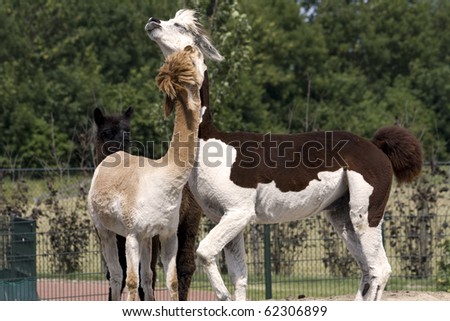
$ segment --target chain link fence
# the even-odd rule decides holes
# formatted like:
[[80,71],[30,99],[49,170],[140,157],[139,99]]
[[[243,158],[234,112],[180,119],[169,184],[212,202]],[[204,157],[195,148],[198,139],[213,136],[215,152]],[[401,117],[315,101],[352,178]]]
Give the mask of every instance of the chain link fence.
[[[85,169],[62,169],[58,170],[40,169],[0,170],[0,300],[107,300],[108,286],[97,237],[93,229],[86,206],[86,198],[93,170]],[[360,277],[358,267],[331,226],[322,214],[305,220],[270,226],[251,225],[246,228],[245,237],[249,271],[248,298],[252,300],[323,297],[356,293]],[[386,212],[384,226],[384,240],[387,253],[393,271],[387,290],[450,291],[450,214],[449,167],[445,165],[439,167],[428,166],[421,178],[411,185],[405,186],[394,185]],[[190,290],[190,300],[215,300],[209,281],[198,264]],[[162,269],[158,267],[156,300],[168,300],[164,284]],[[212,228],[212,224],[204,217],[199,231],[198,242]],[[225,280],[229,282],[224,258],[222,253],[217,259]],[[19,224],[35,225],[34,229],[20,229]]]

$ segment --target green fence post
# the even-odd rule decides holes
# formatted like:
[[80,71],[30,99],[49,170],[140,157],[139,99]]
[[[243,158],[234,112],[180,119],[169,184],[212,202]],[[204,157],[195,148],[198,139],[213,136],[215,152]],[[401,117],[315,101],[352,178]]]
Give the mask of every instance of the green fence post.
[[267,299],[271,299],[272,297],[272,288],[271,267],[271,261],[270,240],[270,225],[265,224],[267,225],[264,225],[264,257],[265,279],[265,298]]

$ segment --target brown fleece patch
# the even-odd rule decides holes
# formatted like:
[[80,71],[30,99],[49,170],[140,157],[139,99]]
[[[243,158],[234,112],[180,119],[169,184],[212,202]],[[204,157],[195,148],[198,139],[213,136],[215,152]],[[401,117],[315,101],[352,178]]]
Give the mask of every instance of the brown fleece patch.
[[230,133],[220,132],[214,128],[208,128],[210,130],[201,132],[210,134],[202,139],[217,139],[235,148],[237,152],[236,160],[232,165],[230,179],[238,186],[249,188],[256,188],[259,183],[268,183],[273,181],[278,189],[283,192],[293,191],[297,192],[306,188],[311,180],[318,179],[317,173],[325,171],[335,171],[341,168],[352,170],[361,174],[364,178],[374,189],[370,199],[370,203],[368,219],[370,226],[376,226],[383,216],[392,177],[392,166],[387,156],[371,142],[354,134],[344,131],[316,132],[288,135],[276,135],[241,132]]
[[172,54],[167,57],[156,78],[156,81],[160,90],[166,94],[165,109],[165,114],[167,118],[170,115],[174,108],[174,104],[175,100],[181,100],[181,105],[186,105],[187,96],[186,85],[193,86],[200,88],[201,84],[201,80],[199,76],[195,67],[192,55],[195,54],[195,48],[191,46],[188,46],[183,50]]

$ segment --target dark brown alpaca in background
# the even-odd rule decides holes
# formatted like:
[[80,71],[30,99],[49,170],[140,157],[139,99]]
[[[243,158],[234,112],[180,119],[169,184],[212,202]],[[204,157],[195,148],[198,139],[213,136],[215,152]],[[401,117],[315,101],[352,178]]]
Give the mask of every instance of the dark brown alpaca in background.
[[[201,209],[194,199],[192,194],[186,185],[183,190],[182,201],[180,211],[180,218],[178,230],[177,276],[178,278],[179,300],[187,300],[192,276],[195,271],[195,242],[202,213]],[[94,112],[94,118],[97,129],[95,137],[95,160],[97,166],[107,156],[117,151],[121,150],[128,151],[130,147],[130,122],[133,112],[133,108],[131,107],[121,114],[109,115],[104,115],[98,107]],[[117,244],[119,252],[119,258],[123,273],[122,291],[125,286],[126,272],[125,238],[117,234]],[[156,265],[159,254],[159,241],[156,236],[152,242],[152,256],[151,267],[154,276],[152,282],[155,289],[156,273]],[[143,289],[139,286],[139,296],[141,300],[145,299]],[[111,300],[111,289],[109,289],[109,294],[108,299]],[[107,272],[107,277],[109,280],[109,272]]]
[[195,256],[196,245],[195,243],[200,222],[203,213],[201,208],[194,198],[194,197],[187,184],[186,184],[183,189],[182,199],[180,209],[180,219],[177,234],[178,238],[177,271],[179,295],[179,300],[184,301],[188,300],[188,293],[191,282],[192,276],[196,269]]
[[100,109],[96,108],[94,111],[94,120],[96,125],[95,144],[95,162],[96,166],[103,161],[103,159],[111,154],[120,150],[129,151],[130,137],[130,122],[134,109],[130,106],[126,111],[121,114],[104,115]]
[[[104,115],[100,109],[97,107],[94,111],[94,120],[96,125],[95,142],[95,164],[96,166],[102,162],[107,156],[121,150],[125,151],[129,151],[130,145],[130,121],[134,111],[132,107],[129,107],[126,111],[121,114]],[[125,237],[117,235],[117,244],[120,264],[123,272],[123,279],[121,288],[122,292],[125,286],[126,272]],[[142,301],[144,297],[143,289],[139,287],[139,296]],[[154,272],[156,265],[156,260],[152,260],[152,269]],[[109,288],[108,300],[111,300],[111,288]],[[110,279],[109,271],[107,271],[107,279]]]

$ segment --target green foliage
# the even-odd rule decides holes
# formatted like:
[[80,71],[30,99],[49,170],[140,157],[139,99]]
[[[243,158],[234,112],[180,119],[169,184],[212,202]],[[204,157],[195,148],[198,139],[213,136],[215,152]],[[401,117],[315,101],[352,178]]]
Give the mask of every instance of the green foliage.
[[26,217],[28,214],[28,209],[29,189],[26,181],[21,179],[17,181],[12,188],[6,188],[2,177],[0,177],[0,216],[7,216]]
[[314,130],[346,129],[370,138],[378,127],[395,123],[408,127],[422,140],[428,160],[446,159],[450,150],[450,35],[444,31],[450,28],[450,2],[445,0],[429,1],[357,1],[305,0],[299,1],[175,0],[161,1],[153,0],[128,2],[112,0],[98,2],[49,0],[29,1],[4,0],[0,9],[0,167],[37,167],[92,166],[93,160],[79,151],[86,149],[79,137],[89,135],[93,108],[99,106],[108,111],[119,111],[132,104],[136,110],[132,128],[135,152],[157,158],[163,151],[161,142],[170,139],[171,123],[162,118],[162,95],[158,93],[154,79],[163,59],[159,48],[148,39],[143,27],[150,16],[168,19],[181,7],[197,8],[202,22],[210,32],[213,42],[226,59],[220,63],[209,63],[212,108],[217,126],[224,130],[246,130],[264,132],[300,132]]
[[59,191],[55,188],[52,182],[48,180],[47,185],[49,191],[49,195],[44,201],[44,210],[41,214],[47,216],[49,220],[49,239],[55,254],[51,256],[52,257],[56,273],[72,273],[80,270],[83,256],[87,248],[91,231],[91,221],[88,216],[87,205],[87,190],[85,186],[80,185],[79,190],[79,194],[75,199],[75,203],[73,209],[68,209],[64,207],[60,199]]
[[444,291],[450,292],[450,240],[446,240],[443,244],[442,246],[443,250],[444,250],[442,259],[439,261],[438,266],[438,275],[437,277],[438,289]]
[[263,91],[253,80],[252,70],[254,51],[250,36],[253,30],[248,18],[237,1],[219,1],[211,9],[211,30],[216,44],[225,60],[219,64],[214,64],[210,70],[213,86],[210,94],[212,107],[215,121],[222,130],[241,130],[256,131],[266,128],[270,128],[270,120],[266,105],[261,103]]
[[311,220],[304,221],[295,221],[284,224],[270,225],[271,253],[272,271],[278,275],[292,275],[295,270],[295,266],[291,263],[294,262],[301,256],[303,252],[308,246],[307,239],[311,236],[309,232],[314,228],[314,224]]
[[448,171],[438,168],[433,168],[430,173],[424,174],[413,184],[412,188],[408,188],[401,186],[397,187],[394,191],[392,199],[391,206],[387,208],[385,216],[385,229],[387,238],[390,240],[390,246],[401,260],[402,268],[406,277],[417,278],[427,278],[433,275],[433,265],[432,258],[439,246],[448,241],[446,239],[448,224],[447,220],[438,220],[438,213],[442,212],[442,208],[448,205]]
[[47,178],[47,193],[34,199],[30,185],[33,180],[18,179],[14,182],[0,176],[0,216],[29,217],[37,221],[37,225],[41,226],[48,221],[48,240],[52,250],[45,254],[49,256],[55,273],[70,273],[80,271],[89,243],[89,237],[92,232],[91,221],[88,216],[87,205],[87,186],[79,181],[78,194],[68,198],[63,192],[67,185],[67,181],[61,179],[57,185],[57,180],[51,172],[45,174]]
[[[325,268],[329,271],[332,276],[342,277],[347,278],[356,276],[360,274],[359,268],[355,260],[344,246],[341,238],[337,234],[330,221],[321,216],[319,216],[317,220],[318,226],[318,233],[322,241],[324,253],[322,260]],[[333,213],[329,214],[333,216]]]

